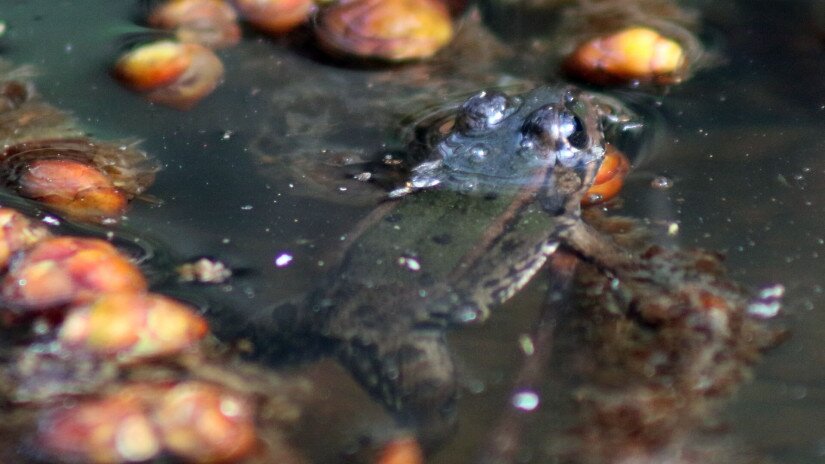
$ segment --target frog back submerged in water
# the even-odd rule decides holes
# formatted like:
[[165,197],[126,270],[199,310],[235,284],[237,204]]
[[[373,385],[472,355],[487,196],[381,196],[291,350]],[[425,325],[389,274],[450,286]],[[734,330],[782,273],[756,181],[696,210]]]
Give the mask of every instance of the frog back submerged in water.
[[328,283],[311,295],[305,311],[298,311],[299,326],[332,344],[343,362],[361,382],[406,419],[437,438],[451,425],[456,388],[454,367],[445,342],[445,328],[452,323],[484,320],[491,306],[507,300],[530,280],[565,237],[581,224],[578,207],[605,154],[598,98],[569,87],[542,87],[513,98],[494,91],[481,92],[465,102],[455,116],[453,126],[429,150],[426,160],[414,168],[407,184],[389,194],[396,199],[384,203],[351,234],[351,242],[339,267],[329,275]]

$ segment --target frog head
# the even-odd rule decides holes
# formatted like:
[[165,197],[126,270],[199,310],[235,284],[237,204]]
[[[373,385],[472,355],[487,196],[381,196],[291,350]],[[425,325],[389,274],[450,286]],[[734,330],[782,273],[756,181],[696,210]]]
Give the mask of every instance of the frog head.
[[552,180],[554,171],[579,172],[582,186],[589,185],[604,155],[604,139],[601,122],[601,114],[592,96],[573,87],[550,87],[544,86],[518,96],[509,96],[497,90],[484,90],[467,99],[458,109],[452,126],[433,148],[428,160],[413,168],[411,177],[405,186],[390,193],[390,197],[398,197],[419,190],[431,188],[449,189],[469,193],[478,192],[483,194],[523,188],[532,185],[539,179]]

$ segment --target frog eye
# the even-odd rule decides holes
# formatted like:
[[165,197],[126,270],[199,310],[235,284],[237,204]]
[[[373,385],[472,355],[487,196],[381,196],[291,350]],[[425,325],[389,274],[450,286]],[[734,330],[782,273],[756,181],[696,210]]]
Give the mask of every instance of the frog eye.
[[456,120],[456,125],[461,132],[468,134],[479,132],[492,128],[503,120],[515,110],[515,104],[509,97],[501,92],[495,91],[482,91],[467,100],[462,106]]
[[589,138],[583,123],[579,117],[569,111],[566,110],[559,113],[559,121],[560,125],[559,130],[560,134],[567,139],[568,143],[574,148],[582,150],[587,148],[589,140]]
[[569,147],[580,150],[585,149],[589,146],[589,137],[581,119],[567,108],[559,108],[555,105],[546,105],[533,112],[527,119],[521,129],[523,138],[522,145],[529,147],[541,144],[555,150],[559,150]]

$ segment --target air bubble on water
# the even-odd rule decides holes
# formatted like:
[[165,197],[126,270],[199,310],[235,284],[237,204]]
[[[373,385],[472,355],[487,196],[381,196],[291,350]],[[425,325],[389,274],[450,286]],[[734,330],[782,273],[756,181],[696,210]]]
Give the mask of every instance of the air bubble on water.
[[230,130],[227,130],[223,132],[221,136],[221,140],[224,141],[230,140],[234,135],[235,134],[234,131]]
[[282,252],[275,258],[274,263],[276,267],[281,268],[288,266],[293,261],[294,257],[290,253],[286,252]]
[[483,310],[477,306],[472,304],[466,304],[455,311],[453,317],[455,322],[459,324],[468,324],[485,320],[485,314]]
[[529,356],[535,353],[535,347],[533,341],[530,336],[524,334],[519,337],[519,344],[521,349],[524,354]]
[[665,190],[669,189],[673,187],[673,180],[665,175],[660,175],[655,177],[651,182],[651,186],[656,189]]
[[532,412],[540,405],[540,399],[537,393],[531,390],[523,390],[514,394],[511,399],[512,405],[517,409],[527,412]]
[[415,272],[421,270],[421,266],[419,261],[415,257],[409,256],[403,256],[398,258],[397,263],[401,266],[411,271]]
[[748,304],[747,309],[748,314],[754,317],[762,319],[769,319],[777,316],[781,309],[781,301],[785,292],[785,287],[781,284],[775,284],[763,287],[758,291],[755,299]]
[[785,287],[781,284],[776,284],[767,286],[760,289],[758,293],[759,298],[763,299],[767,299],[769,298],[774,299],[783,297],[785,293]]
[[61,222],[58,218],[53,216],[48,215],[44,217],[43,216],[42,222],[54,226],[58,226],[62,223]]
[[251,205],[244,205],[239,208],[244,211],[248,211],[253,209],[253,206]]
[[781,304],[778,302],[767,302],[757,301],[749,304],[746,311],[752,316],[763,319],[769,319],[777,316],[781,308]]

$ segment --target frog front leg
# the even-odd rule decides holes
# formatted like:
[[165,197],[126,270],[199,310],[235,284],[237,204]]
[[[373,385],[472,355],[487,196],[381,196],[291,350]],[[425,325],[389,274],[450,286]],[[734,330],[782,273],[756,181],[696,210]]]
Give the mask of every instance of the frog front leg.
[[[457,381],[454,363],[446,342],[446,325],[437,321],[429,321],[422,317],[416,295],[404,288],[385,286],[367,288],[356,285],[339,286],[328,301],[330,306],[321,309],[320,313],[326,313],[320,335],[330,341],[339,360],[361,384],[391,412],[402,426],[412,428],[425,448],[434,447],[451,434],[456,424]],[[402,296],[390,299],[387,295]]]

